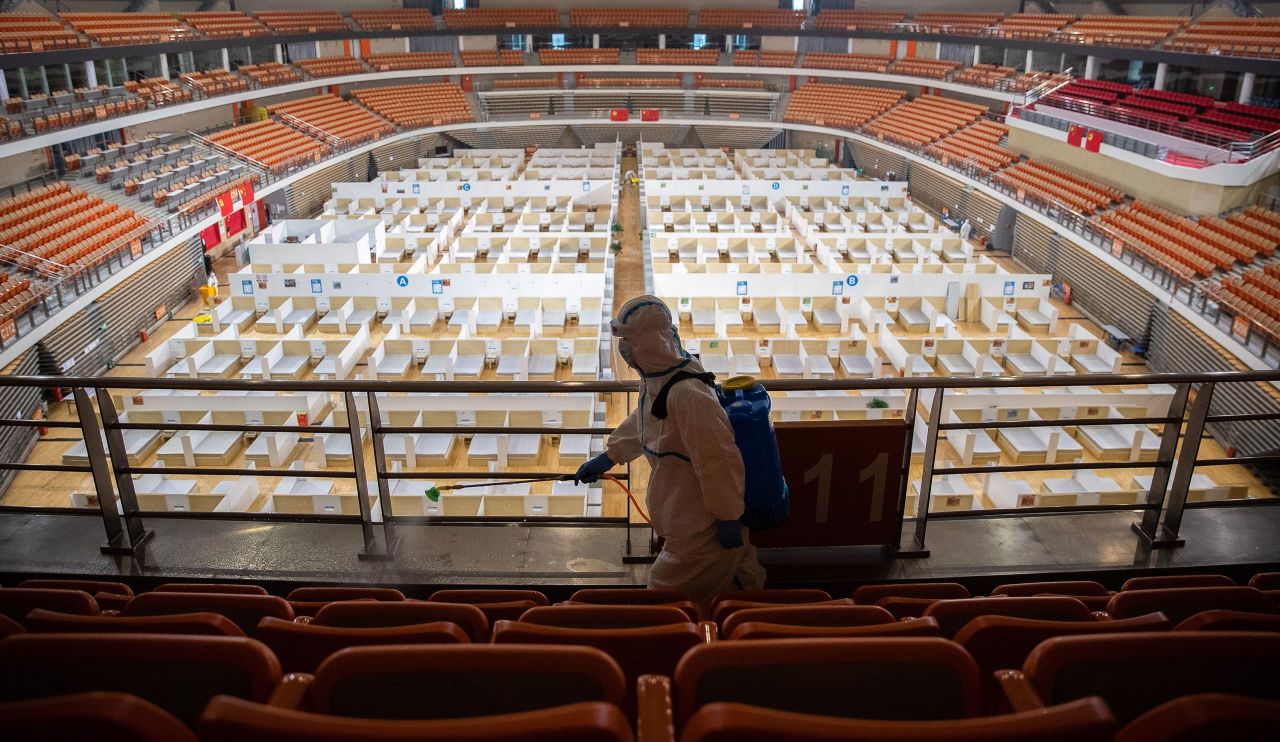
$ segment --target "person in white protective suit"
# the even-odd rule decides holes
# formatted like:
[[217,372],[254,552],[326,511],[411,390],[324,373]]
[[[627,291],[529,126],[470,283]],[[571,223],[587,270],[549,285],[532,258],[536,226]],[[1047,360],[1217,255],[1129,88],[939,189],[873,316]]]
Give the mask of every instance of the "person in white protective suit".
[[765,573],[739,519],[744,512],[744,465],[734,438],[734,432],[713,388],[704,380],[687,378],[668,387],[665,402],[666,414],[654,417],[654,401],[676,373],[706,374],[700,363],[683,349],[669,310],[656,296],[641,296],[626,303],[610,325],[621,357],[640,377],[638,406],[609,436],[605,452],[581,465],[574,479],[578,482],[592,482],[614,465],[629,462],[645,454],[651,469],[646,503],[654,529],[666,541],[649,575],[649,588],[679,588],[706,609],[717,596],[729,591],[763,588]]

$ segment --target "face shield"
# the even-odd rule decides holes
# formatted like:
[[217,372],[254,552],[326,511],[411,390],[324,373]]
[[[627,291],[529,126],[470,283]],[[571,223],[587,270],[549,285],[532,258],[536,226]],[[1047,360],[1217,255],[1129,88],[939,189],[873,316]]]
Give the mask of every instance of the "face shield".
[[689,356],[683,349],[670,311],[660,300],[652,296],[641,296],[628,302],[620,309],[616,318],[610,322],[610,326],[619,354],[625,363],[643,376],[656,376],[668,373],[688,361]]

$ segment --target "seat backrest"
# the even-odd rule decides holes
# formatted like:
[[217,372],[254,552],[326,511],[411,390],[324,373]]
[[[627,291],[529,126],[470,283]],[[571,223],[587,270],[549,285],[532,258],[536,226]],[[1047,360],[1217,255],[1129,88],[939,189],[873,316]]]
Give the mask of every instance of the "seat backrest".
[[1184,620],[1175,627],[1174,631],[1280,631],[1280,614],[1272,614],[1226,610],[1211,610],[1198,613]]
[[773,604],[787,604],[823,602],[832,600],[831,595],[824,590],[801,588],[784,588],[780,589],[767,589],[731,591],[717,597],[713,604],[713,608],[721,602],[726,601],[734,601]]
[[752,622],[800,626],[850,627],[892,623],[896,620],[887,610],[874,606],[840,605],[801,605],[779,605],[739,609],[726,616],[721,626],[722,635],[730,635],[741,623]]
[[261,619],[254,637],[267,645],[278,658],[284,672],[314,672],[323,660],[339,650],[353,646],[370,646],[422,644],[456,644],[469,643],[466,633],[455,624],[444,622],[377,628],[347,628],[298,623],[269,617]]
[[585,603],[605,605],[657,605],[690,601],[689,597],[683,591],[672,589],[644,588],[640,589],[622,588],[592,588],[578,590],[570,596],[570,601],[576,603]]
[[130,586],[121,582],[71,579],[30,579],[22,582],[18,587],[27,588],[32,588],[80,590],[93,595],[101,592],[131,597],[134,593]]
[[1190,588],[1159,588],[1119,592],[1109,602],[1107,611],[1113,618],[1124,618],[1156,611],[1163,612],[1175,625],[1198,613],[1208,610],[1231,610],[1269,614],[1276,612],[1275,607],[1264,593],[1251,587],[1194,587]]
[[406,599],[404,594],[398,590],[390,588],[364,587],[350,587],[334,586],[332,587],[307,587],[297,588],[288,593],[287,600],[301,602],[331,602],[357,600],[402,601]]
[[1274,740],[1280,725],[1280,701],[1265,700],[1221,693],[1208,693],[1181,697],[1150,710],[1128,724],[1115,736],[1115,742],[1199,742],[1203,740]]
[[856,589],[852,596],[855,603],[862,605],[876,605],[882,598],[899,598],[953,599],[966,598],[970,597],[969,590],[959,583],[895,583],[889,584],[865,585]]
[[910,618],[890,623],[855,626],[802,626],[749,621],[736,624],[727,637],[722,632],[721,637],[737,640],[816,638],[897,637],[942,637],[936,619],[930,618]]
[[156,587],[151,592],[213,593],[222,594],[251,595],[268,595],[267,591],[261,586],[250,584],[228,583],[167,583]]
[[702,705],[718,702],[741,703],[782,710],[847,717],[914,720],[960,718],[976,715],[980,711],[978,670],[974,662],[960,646],[946,640],[934,638],[861,638],[853,639],[800,639],[782,642],[718,642],[693,648],[676,668],[674,710],[678,728]]
[[0,614],[0,639],[14,635],[27,632],[23,625],[5,615]]
[[529,601],[536,605],[549,605],[549,601],[542,592],[531,590],[507,589],[447,589],[434,592],[427,600],[430,602],[462,603],[475,605],[499,603],[506,603],[518,601]]
[[489,623],[481,609],[471,605],[407,600],[402,602],[345,601],[328,604],[318,611],[312,625],[355,628],[373,628],[422,624],[447,621],[459,626],[473,643],[487,641],[489,633]]
[[196,736],[172,715],[143,699],[130,694],[114,692],[88,692],[68,695],[0,704],[0,727],[10,739],[43,739],[50,740],[91,739],[97,742],[196,742]]
[[556,605],[533,607],[524,612],[518,620],[522,623],[566,627],[611,629],[630,628],[671,624],[692,624],[685,612],[676,607],[656,605]]
[[277,596],[240,594],[162,592],[143,593],[131,600],[121,615],[128,616],[168,615],[177,613],[210,612],[225,616],[235,623],[248,635],[252,635],[262,617],[271,617],[292,620],[295,616],[287,601]]
[[228,618],[212,612],[148,616],[77,616],[37,608],[26,616],[26,623],[31,632],[46,633],[147,633],[245,637],[244,632]]
[[878,599],[874,606],[884,609],[897,619],[921,617],[927,608],[940,599],[933,598],[900,597],[889,596]]
[[853,602],[849,599],[837,599],[819,602],[796,604],[786,604],[729,599],[716,602],[711,613],[712,619],[720,626],[733,615],[739,611],[749,609],[774,607],[780,605],[803,605],[807,607],[853,607]]
[[358,647],[341,650],[322,662],[308,693],[310,709],[323,713],[370,718],[403,719],[441,719],[527,711],[587,701],[621,704],[625,694],[624,676],[616,663],[599,649],[579,646],[458,645],[454,646],[428,646]]
[[274,742],[344,742],[355,739],[371,742],[499,742],[513,738],[513,730],[518,730],[519,738],[527,742],[631,742],[632,735],[629,721],[615,705],[597,702],[587,702],[517,713],[493,715],[480,718],[419,721],[394,721],[374,719],[355,719],[304,712],[253,703],[226,696],[220,696],[212,700],[198,724],[203,742],[243,742],[247,740],[270,739]]
[[1154,589],[1208,587],[1231,587],[1237,584],[1226,575],[1159,575],[1130,578],[1122,584],[1121,591],[1129,591]]
[[1280,590],[1280,572],[1269,572],[1254,575],[1249,581],[1248,586],[1264,591],[1275,590]]
[[989,717],[942,721],[883,721],[802,714],[730,703],[715,703],[704,706],[689,721],[681,738],[683,742],[809,742],[816,739],[832,742],[1022,742],[1078,742],[1110,739],[1115,723],[1104,702],[1096,697],[1039,710]]
[[991,595],[996,595],[1014,597],[1022,597],[1043,595],[1088,596],[1105,596],[1109,594],[1106,588],[1096,581],[1081,580],[1079,581],[1058,581],[1015,583],[1001,585],[991,591]]
[[0,614],[22,624],[30,611],[41,608],[76,615],[98,615],[100,610],[96,600],[89,594],[84,591],[40,588],[10,588],[0,590]]
[[1119,722],[1124,724],[1145,712],[1179,696],[1201,693],[1223,692],[1259,698],[1280,699],[1280,674],[1274,671],[1280,659],[1280,634],[1261,632],[1174,632],[1166,633],[1057,637],[1044,641],[1031,652],[1022,668],[1042,700],[1049,705],[1092,695],[1102,696]]
[[1034,596],[1030,597],[1002,597],[974,598],[937,601],[924,610],[924,616],[937,619],[944,636],[951,637],[973,618],[986,615],[1002,615],[1056,621],[1092,621],[1093,617],[1089,608],[1074,598],[1063,596]]
[[194,723],[210,698],[221,693],[264,702],[281,677],[280,664],[268,649],[257,641],[240,637],[181,636],[153,634],[28,634],[11,637],[0,643],[0,665],[6,669],[0,676],[0,697],[14,700],[95,691],[117,691],[139,696],[170,713],[189,726]]

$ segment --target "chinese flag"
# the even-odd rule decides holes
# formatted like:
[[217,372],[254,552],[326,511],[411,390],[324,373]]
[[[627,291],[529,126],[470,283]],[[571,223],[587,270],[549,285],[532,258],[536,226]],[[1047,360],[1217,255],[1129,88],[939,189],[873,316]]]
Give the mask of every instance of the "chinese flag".
[[254,190],[252,180],[248,180],[241,186],[242,197],[242,201],[245,206],[254,202]]
[[610,109],[610,121],[621,122],[629,120],[629,111],[626,109]]
[[229,192],[227,193],[218,194],[217,199],[222,217],[228,217],[232,212],[234,207],[232,198]]
[[1080,146],[1084,134],[1085,128],[1072,123],[1069,127],[1067,134],[1067,141],[1072,146]]
[[659,109],[642,109],[641,114],[641,120],[646,122],[659,121]]
[[1099,152],[1103,137],[1103,133],[1096,130],[1090,130],[1086,136],[1084,146],[1087,151],[1094,152]]

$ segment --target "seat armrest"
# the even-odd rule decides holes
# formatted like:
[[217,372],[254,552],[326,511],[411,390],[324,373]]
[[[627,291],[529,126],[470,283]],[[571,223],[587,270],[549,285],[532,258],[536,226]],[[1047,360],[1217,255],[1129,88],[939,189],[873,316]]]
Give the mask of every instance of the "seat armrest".
[[1092,611],[1091,615],[1095,621],[1109,621],[1113,620],[1109,613],[1105,611]]
[[283,676],[268,700],[268,705],[279,708],[295,710],[301,710],[308,688],[314,679],[313,675],[306,673],[288,673]]
[[714,642],[718,639],[718,627],[716,623],[712,621],[699,621],[698,626],[702,639],[702,643],[707,644]]
[[311,616],[296,616],[294,620],[295,623],[306,624],[311,624],[315,618]]
[[637,679],[637,742],[675,742],[671,693],[671,679],[660,675],[643,675]]
[[997,682],[1001,688],[1004,698],[1012,712],[1016,713],[1044,709],[1044,704],[1027,678],[1020,670],[999,670],[994,673]]

